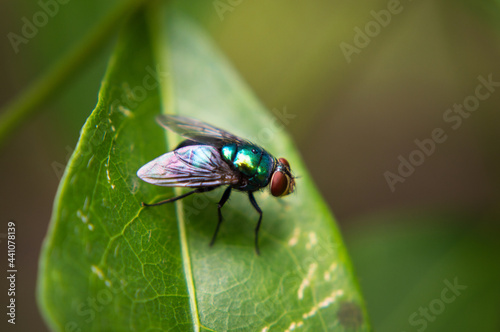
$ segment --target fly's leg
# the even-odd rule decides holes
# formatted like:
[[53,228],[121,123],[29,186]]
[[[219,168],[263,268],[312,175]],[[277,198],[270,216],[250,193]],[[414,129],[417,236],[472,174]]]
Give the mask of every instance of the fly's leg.
[[215,232],[210,243],[210,246],[213,246],[214,242],[215,242],[219,229],[223,219],[221,211],[221,209],[229,198],[229,197],[231,193],[231,187],[228,187],[224,192],[218,204],[218,221]]
[[151,204],[149,204],[142,202],[141,205],[146,207],[162,205],[163,204],[174,202],[178,200],[186,197],[192,194],[197,193],[203,193],[214,189],[217,187],[208,187],[206,188],[198,188],[194,190],[176,197],[171,198],[166,200]]
[[261,224],[262,219],[262,215],[263,215],[262,211],[258,205],[253,195],[253,192],[249,192],[248,195],[249,195],[249,199],[253,206],[259,214],[260,215],[259,218],[257,225],[255,229],[255,246],[256,254],[259,255],[260,255],[260,253],[258,243],[258,235]]

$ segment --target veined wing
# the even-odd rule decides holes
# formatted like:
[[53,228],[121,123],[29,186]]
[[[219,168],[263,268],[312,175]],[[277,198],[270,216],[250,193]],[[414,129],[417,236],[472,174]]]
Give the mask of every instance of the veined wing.
[[248,144],[248,141],[221,129],[200,121],[186,117],[170,115],[161,115],[156,118],[158,123],[165,128],[169,129],[188,139],[202,143],[211,144],[219,146],[229,143]]
[[160,186],[179,187],[206,187],[237,183],[238,179],[227,163],[221,157],[217,148],[207,145],[189,145],[165,154],[148,163],[139,169],[137,173],[138,177],[146,182]]

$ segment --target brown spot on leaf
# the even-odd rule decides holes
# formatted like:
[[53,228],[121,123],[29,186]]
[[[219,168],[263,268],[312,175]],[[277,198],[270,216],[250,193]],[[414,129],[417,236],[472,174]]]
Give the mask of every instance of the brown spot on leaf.
[[361,326],[363,322],[363,315],[361,309],[358,304],[351,302],[342,302],[337,314],[341,325],[347,328],[351,329],[355,329]]

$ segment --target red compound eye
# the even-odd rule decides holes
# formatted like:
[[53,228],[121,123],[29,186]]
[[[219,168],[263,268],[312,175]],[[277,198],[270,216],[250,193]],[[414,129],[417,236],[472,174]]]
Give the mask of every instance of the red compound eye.
[[290,169],[290,166],[288,161],[284,158],[280,158],[279,157],[278,162],[283,164],[284,165],[289,169]]
[[288,176],[283,173],[284,172],[277,171],[272,175],[270,187],[271,193],[273,196],[278,197],[288,194],[289,182]]

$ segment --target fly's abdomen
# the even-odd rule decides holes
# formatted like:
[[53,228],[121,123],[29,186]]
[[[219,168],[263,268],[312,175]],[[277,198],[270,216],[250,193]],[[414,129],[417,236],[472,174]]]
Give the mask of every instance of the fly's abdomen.
[[248,182],[247,190],[254,190],[267,186],[274,164],[274,158],[264,150],[252,145],[242,145],[230,144],[222,147],[222,155],[224,159],[232,165],[247,178]]

